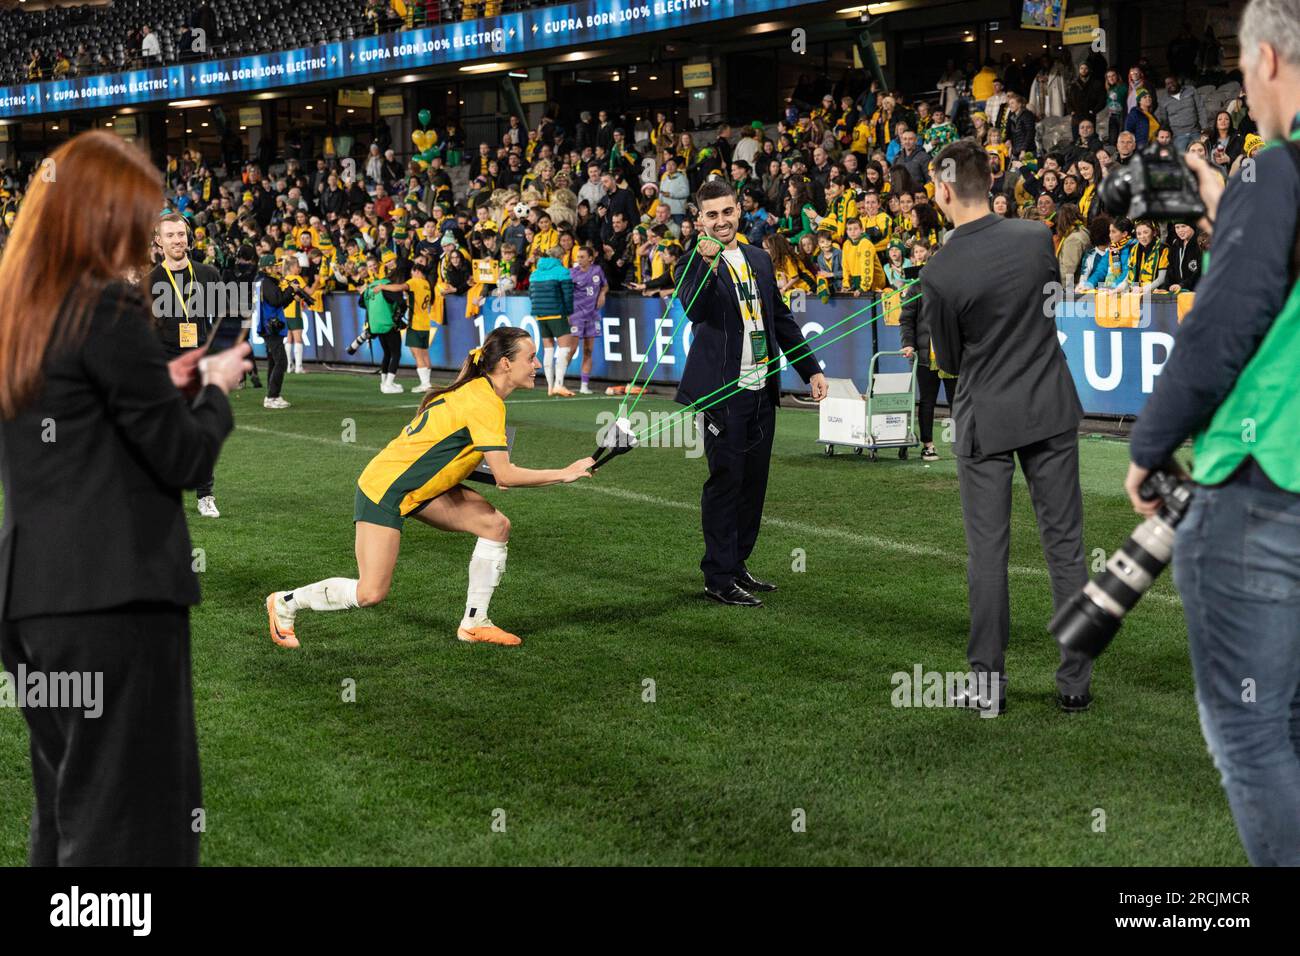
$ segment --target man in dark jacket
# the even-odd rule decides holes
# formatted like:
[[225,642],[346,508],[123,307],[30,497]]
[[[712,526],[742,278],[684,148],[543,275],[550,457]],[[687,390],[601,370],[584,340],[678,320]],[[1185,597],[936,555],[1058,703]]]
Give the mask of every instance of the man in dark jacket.
[[327,217],[332,212],[336,217],[345,215],[348,202],[346,193],[343,189],[336,173],[330,172],[326,186],[320,195],[318,204],[322,215]]
[[[251,245],[242,244],[236,252],[234,263],[222,272],[222,279],[227,285],[227,289],[235,292],[240,309],[241,327],[251,332],[256,322],[256,318],[252,313],[252,291],[257,280],[256,253]],[[245,376],[245,382],[251,381],[252,388],[260,389],[263,387],[258,371],[255,356],[250,354],[249,358],[252,367]],[[244,309],[244,302],[249,303],[249,309]],[[245,383],[241,382],[241,389]]]
[[[158,335],[169,358],[174,358],[205,346],[212,324],[223,317],[218,314],[218,300],[225,301],[220,295],[220,274],[214,267],[191,261],[189,256],[190,226],[179,213],[170,213],[160,218],[155,231],[155,241],[163,259],[149,275],[149,288]],[[213,494],[213,477],[209,474],[196,488],[198,511],[204,517],[220,517]]]
[[639,222],[640,217],[635,198],[629,189],[618,180],[616,173],[607,171],[602,176],[602,184],[605,189],[605,195],[598,205],[598,213],[606,223],[612,222],[613,213],[622,213],[629,224]]
[[910,128],[903,131],[899,136],[900,148],[894,160],[894,166],[900,165],[907,169],[918,186],[922,186],[930,180],[929,170],[930,155],[918,145],[917,134]]
[[276,199],[267,186],[265,180],[260,179],[250,185],[253,196],[253,214],[260,227],[264,230],[270,223],[276,211]]
[[1095,124],[1091,117],[1085,117],[1077,121],[1077,131],[1076,136],[1064,158],[1063,166],[1067,168],[1082,158],[1089,159],[1095,163],[1095,156],[1097,151],[1103,148],[1103,144],[1095,132]]
[[[1026,478],[1038,521],[1056,608],[1064,607],[1087,581],[1082,538],[1082,497],[1079,479],[1077,429],[1083,411],[1058,339],[1050,297],[1061,281],[1050,231],[1033,221],[1003,218],[988,210],[990,175],[986,153],[970,140],[959,140],[938,153],[934,166],[951,172],[936,178],[935,203],[956,228],[921,272],[922,312],[941,371],[961,377],[954,407],[954,443],[967,545],[970,628],[967,656],[978,686],[959,691],[951,703],[996,714],[1003,712],[1007,687],[1005,656],[1010,630],[1008,570],[1012,481],[1017,457]],[[1058,705],[1067,712],[1089,707],[1092,664],[1087,655],[1062,648],[1057,677]]]
[[590,112],[585,110],[580,113],[578,122],[575,126],[574,141],[574,149],[581,153],[588,148],[593,148],[596,144],[595,129]]
[[1089,63],[1085,61],[1079,64],[1076,76],[1067,90],[1067,109],[1071,113],[1073,125],[1076,131],[1081,121],[1085,118],[1095,123],[1097,113],[1105,107],[1106,99],[1106,92],[1101,78],[1092,74]]
[[635,246],[632,242],[630,222],[626,214],[620,211],[611,213],[601,228],[602,265],[609,283],[610,292],[622,290],[631,256],[636,254]]
[[704,575],[706,596],[725,605],[752,607],[763,605],[754,592],[774,592],[777,586],[755,577],[745,565],[756,543],[763,510],[780,390],[777,361],[783,353],[810,387],[815,402],[827,396],[826,379],[777,288],[772,259],[760,248],[738,242],[740,212],[734,192],[726,182],[712,181],[702,186],[696,196],[702,233],[695,257],[681,280],[681,301],[690,302],[694,338],[675,399],[697,409],[703,416],[702,428],[709,471],[700,502],[705,551],[700,567]]
[[598,124],[595,131],[595,145],[601,147],[607,155],[612,151],[614,143],[614,133],[616,126],[605,109],[598,112]]
[[724,123],[718,128],[717,137],[712,145],[715,150],[724,169],[729,168],[731,163],[733,147],[730,141],[732,130],[730,124]]
[[1019,158],[1025,152],[1034,152],[1036,137],[1036,116],[1026,108],[1024,97],[1015,91],[1008,95],[1009,112],[1007,122],[1007,136],[1010,148],[1010,155],[1012,159]]

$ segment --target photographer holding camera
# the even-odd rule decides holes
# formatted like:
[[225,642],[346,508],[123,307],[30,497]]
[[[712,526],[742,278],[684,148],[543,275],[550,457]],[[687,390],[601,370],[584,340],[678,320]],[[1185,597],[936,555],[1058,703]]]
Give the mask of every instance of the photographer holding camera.
[[256,318],[258,334],[263,338],[267,355],[267,394],[262,405],[269,409],[287,409],[291,405],[281,397],[281,388],[287,369],[287,359],[285,343],[288,327],[284,312],[284,307],[294,301],[294,295],[283,282],[278,273],[280,267],[272,257],[266,256],[261,261],[258,277]]
[[1163,507],[1160,497],[1144,498],[1138,490],[1151,471],[1164,470],[1183,439],[1194,436],[1195,490],[1176,535],[1174,580],[1184,603],[1200,720],[1250,862],[1255,865],[1300,865],[1300,453],[1300,394],[1294,386],[1300,366],[1300,248],[1296,231],[1300,198],[1300,0],[1251,0],[1240,25],[1241,64],[1259,131],[1272,145],[1257,154],[1251,177],[1233,176],[1226,186],[1202,158],[1189,156],[1213,230],[1212,267],[1198,285],[1194,309],[1182,324],[1174,349],[1131,435],[1131,463],[1125,485],[1136,512],[1149,518]]
[[401,355],[402,342],[401,332],[405,327],[402,305],[404,298],[388,276],[387,264],[373,254],[367,257],[372,276],[361,293],[361,300],[365,314],[365,331],[348,349],[355,353],[355,346],[372,337],[378,339],[382,348],[380,392],[387,394],[401,394],[405,389],[395,381]]

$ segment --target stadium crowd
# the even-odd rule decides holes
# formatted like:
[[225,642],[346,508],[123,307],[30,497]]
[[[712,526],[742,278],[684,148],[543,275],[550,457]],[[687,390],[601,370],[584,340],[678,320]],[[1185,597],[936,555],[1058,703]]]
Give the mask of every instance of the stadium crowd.
[[[499,141],[468,144],[455,123],[438,127],[438,144],[425,161],[397,154],[385,123],[363,157],[337,157],[328,138],[312,153],[293,135],[279,157],[265,143],[249,161],[235,137],[219,158],[191,150],[167,159],[168,209],[192,226],[192,258],[232,277],[261,271],[300,289],[303,308],[320,310],[327,292],[361,292],[369,303],[413,315],[426,330],[442,323],[447,295],[467,295],[466,316],[473,319],[494,295],[529,293],[541,271],[555,280],[555,258],[571,280],[541,289],[545,313],[569,318],[574,282],[602,300],[606,290],[668,297],[697,237],[690,198],[703,182],[721,178],[734,187],[742,212],[742,239],[771,253],[783,295],[860,296],[903,286],[943,242],[948,226],[932,201],[930,157],[958,137],[971,136],[986,150],[994,177],[990,208],[1000,215],[1036,220],[1053,232],[1065,288],[1179,292],[1195,289],[1205,240],[1193,223],[1158,224],[1108,217],[1097,197],[1098,185],[1111,168],[1127,164],[1150,139],[1200,154],[1225,176],[1261,146],[1241,93],[1211,117],[1195,87],[1177,76],[1164,77],[1159,105],[1154,105],[1155,72],[1145,61],[1120,74],[1095,53],[1075,68],[1046,55],[1036,64],[946,68],[931,99],[880,88],[857,72],[832,80],[803,78],[773,122],[690,130],[660,111],[652,123],[631,124],[609,112],[582,113],[568,130],[549,112],[531,129],[513,114]],[[32,170],[6,169],[0,199],[0,243],[6,236]],[[399,334],[381,317],[372,330],[385,348],[385,388],[393,390]],[[288,368],[302,371],[302,321],[289,297]],[[572,394],[549,375],[552,394]],[[583,339],[600,334],[595,322],[581,330]]]

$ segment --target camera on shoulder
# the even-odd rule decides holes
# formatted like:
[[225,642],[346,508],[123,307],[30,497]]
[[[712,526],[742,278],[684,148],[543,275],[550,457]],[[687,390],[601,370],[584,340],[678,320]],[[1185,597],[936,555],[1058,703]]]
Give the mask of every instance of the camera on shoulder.
[[1134,155],[1127,165],[1114,168],[1100,185],[1099,196],[1106,211],[1115,216],[1124,216],[1132,220],[1183,221],[1197,222],[1207,211],[1200,196],[1197,178],[1180,155],[1171,146],[1163,146],[1153,141],[1140,153]]

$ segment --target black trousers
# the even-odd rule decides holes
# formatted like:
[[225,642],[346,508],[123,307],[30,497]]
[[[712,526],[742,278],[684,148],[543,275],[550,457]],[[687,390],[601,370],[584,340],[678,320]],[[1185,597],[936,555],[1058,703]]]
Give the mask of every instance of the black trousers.
[[[977,434],[972,455],[957,457],[960,495],[968,554],[970,630],[967,652],[972,671],[998,673],[1004,689],[1007,685],[1005,658],[1010,633],[1009,558],[1013,474],[1018,457],[1035,512],[1052,591],[1054,612],[1068,602],[1088,580],[1082,535],[1083,511],[1080,480],[1077,431],[1071,430],[1014,450],[989,455],[979,450]],[[1086,693],[1090,684],[1092,662],[1086,655],[1061,648],[1056,679],[1058,690],[1071,696]]]
[[936,401],[941,383],[944,383],[945,396],[948,406],[952,407],[957,387],[957,379],[942,379],[937,372],[930,369],[927,364],[917,363],[917,374],[919,401],[919,430],[922,444],[930,444],[933,440],[933,426]]
[[269,334],[264,337],[267,355],[267,398],[279,398],[287,367],[287,359],[285,347],[285,339],[279,335]]
[[390,373],[394,374],[398,371],[401,355],[401,335],[398,329],[394,328],[377,336],[383,352],[381,363],[381,373],[386,374]]
[[704,446],[710,473],[702,492],[701,513],[705,550],[701,565],[707,588],[729,587],[736,575],[745,571],[745,563],[753,550],[760,529],[775,427],[775,406],[765,387],[758,391],[743,390],[725,402],[703,413]]
[[[210,473],[195,487],[196,497],[200,499],[212,495],[214,487],[214,474]],[[169,360],[178,357],[188,350],[184,350],[165,346],[165,351]]]
[[34,866],[194,866],[199,860],[201,786],[193,707],[188,609],[163,605],[136,605],[105,612],[43,617],[5,623],[0,629],[0,658],[11,675],[25,667],[26,674],[100,674],[99,716],[87,716],[85,707],[26,707],[35,800],[30,833],[29,861]]

